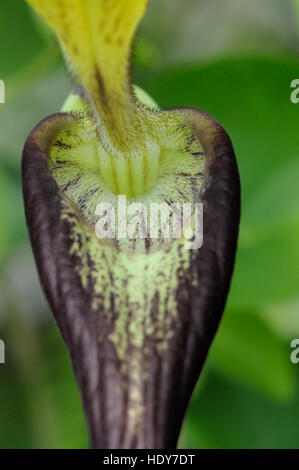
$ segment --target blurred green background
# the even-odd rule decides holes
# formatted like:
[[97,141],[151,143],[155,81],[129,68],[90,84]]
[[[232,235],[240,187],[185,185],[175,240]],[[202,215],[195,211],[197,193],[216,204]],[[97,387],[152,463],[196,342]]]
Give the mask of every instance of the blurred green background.
[[[299,76],[299,2],[290,0],[150,0],[148,12],[136,38],[135,59],[135,79],[161,106],[184,105],[198,107],[215,116],[230,134],[236,151],[242,180],[242,219],[236,267],[225,315],[189,408],[180,443],[182,448],[299,448],[299,365],[292,364],[290,342],[299,335],[299,106],[290,102],[290,82]],[[73,86],[53,37],[22,0],[0,2],[0,78],[6,83],[6,103],[0,105],[0,338],[6,343],[6,365],[0,365],[0,448],[84,448],[89,445],[78,392],[65,348],[40,289],[25,227],[20,176],[21,151],[26,137],[39,120],[58,110]]]

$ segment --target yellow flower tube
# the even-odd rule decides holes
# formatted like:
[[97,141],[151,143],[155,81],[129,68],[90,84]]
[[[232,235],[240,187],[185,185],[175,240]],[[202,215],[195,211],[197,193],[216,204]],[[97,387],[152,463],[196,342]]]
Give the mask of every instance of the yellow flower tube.
[[131,85],[129,79],[129,62],[132,41],[136,28],[144,14],[146,8],[147,0],[27,0],[53,30],[57,36],[67,57],[70,68],[78,77],[87,93],[94,112],[98,118],[103,132],[103,126],[107,134],[106,139],[117,147],[123,149],[135,145],[140,139],[140,128],[144,119],[132,97]]

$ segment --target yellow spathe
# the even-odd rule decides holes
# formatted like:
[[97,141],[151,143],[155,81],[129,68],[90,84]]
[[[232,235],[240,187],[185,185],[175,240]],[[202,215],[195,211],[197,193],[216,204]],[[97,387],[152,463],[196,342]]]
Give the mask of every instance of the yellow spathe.
[[138,24],[145,13],[147,0],[26,0],[36,10],[53,30],[59,39],[72,69],[79,78],[87,93],[91,102],[93,110],[100,120],[102,132],[106,132],[107,147],[112,140],[112,146],[119,147],[136,138],[136,129],[141,127],[135,108],[136,104],[131,98],[130,83],[128,73],[128,68],[132,39]]

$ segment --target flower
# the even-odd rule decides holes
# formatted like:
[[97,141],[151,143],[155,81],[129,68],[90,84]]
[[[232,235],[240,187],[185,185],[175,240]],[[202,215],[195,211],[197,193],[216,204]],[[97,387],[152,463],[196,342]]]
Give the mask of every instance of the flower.
[[[233,269],[238,231],[240,204],[239,178],[233,149],[228,135],[212,117],[198,110],[187,108],[165,111],[144,103],[144,96],[132,86],[128,70],[132,38],[146,8],[146,0],[28,0],[55,32],[66,55],[68,63],[81,85],[69,98],[62,112],[46,118],[31,132],[24,147],[22,168],[26,218],[40,279],[70,354],[82,397],[92,445],[97,448],[152,448],[175,447],[187,405],[222,315]],[[153,203],[167,203],[172,218],[177,205],[204,203],[204,236],[202,249],[186,250],[186,236],[153,239],[148,235],[141,239],[135,237],[99,240],[95,232],[97,208],[100,203],[108,203],[114,208],[119,195],[126,195],[131,205],[140,202],[147,209]]]

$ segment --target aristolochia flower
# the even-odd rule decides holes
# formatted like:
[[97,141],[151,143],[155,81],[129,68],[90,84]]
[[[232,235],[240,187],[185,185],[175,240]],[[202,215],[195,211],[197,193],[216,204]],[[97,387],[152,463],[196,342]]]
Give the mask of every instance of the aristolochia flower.
[[[82,85],[67,100],[61,113],[48,117],[38,125],[28,138],[23,152],[23,184],[27,223],[41,282],[70,354],[82,397],[92,445],[99,448],[158,448],[175,447],[186,408],[222,314],[233,268],[239,221],[240,192],[238,172],[230,139],[221,126],[210,116],[198,110],[183,108],[167,111],[160,110],[142,90],[132,86],[128,69],[132,38],[146,8],[146,0],[27,0],[56,33],[71,69]],[[175,219],[182,206],[191,207],[188,219],[196,227],[196,206],[203,203],[203,244],[193,246],[185,231],[171,229],[166,237],[162,217],[155,219],[155,237],[149,230],[152,220],[148,216],[153,203],[168,208],[168,222]],[[141,215],[127,231],[118,196],[125,196],[131,216],[137,206],[142,208]],[[110,238],[99,237],[98,221],[103,205],[106,209],[104,218]],[[117,218],[123,234],[110,229]]]

